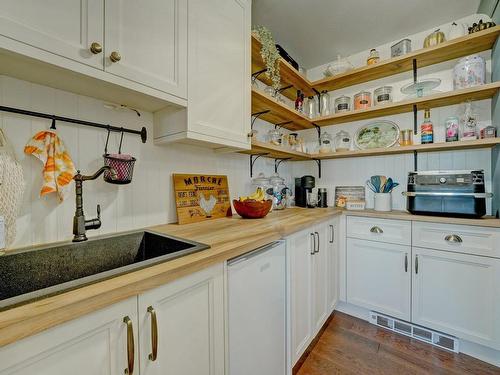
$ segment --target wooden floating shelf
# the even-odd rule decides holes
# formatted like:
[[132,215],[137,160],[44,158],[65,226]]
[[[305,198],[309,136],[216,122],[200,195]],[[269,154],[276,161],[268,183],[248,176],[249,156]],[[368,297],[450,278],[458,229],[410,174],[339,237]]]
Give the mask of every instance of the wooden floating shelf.
[[319,91],[324,90],[330,91],[378,79],[404,72],[412,70],[412,65],[413,59],[416,59],[418,68],[420,68],[472,54],[491,49],[500,33],[500,25],[495,27],[454,39],[445,42],[432,47],[417,50],[401,56],[381,61],[379,63],[354,69],[344,73],[312,82],[312,87]]
[[284,125],[283,127],[291,130],[300,130],[312,128],[314,127],[309,118],[292,108],[280,102],[266,94],[256,89],[252,89],[252,114],[266,111],[270,111],[268,113],[260,115],[259,118],[274,124],[283,123],[283,122],[292,121],[292,123]]
[[458,104],[468,100],[476,101],[486,99],[493,97],[500,88],[500,81],[479,86],[430,95],[423,97],[375,106],[366,109],[340,113],[328,116],[320,117],[311,121],[320,126],[324,126],[369,119],[397,114],[399,114],[413,111],[413,106],[416,105],[418,110],[429,108],[433,108]]
[[[420,68],[487,50],[492,48],[500,33],[500,25],[485,30],[447,41],[436,46],[417,50],[401,56],[381,61],[373,65],[360,67],[341,74],[311,82],[304,77],[287,62],[283,59],[280,60],[280,70],[283,86],[292,85],[294,87],[283,91],[284,95],[293,100],[296,96],[296,90],[301,89],[307,97],[315,94],[314,89],[320,91],[325,90],[330,91],[382,78],[412,70],[414,58],[417,63],[417,68]],[[261,44],[256,36],[252,34],[252,73],[262,70],[265,66],[260,55]],[[269,85],[271,81],[262,73],[258,79]]]
[[253,155],[264,154],[265,157],[279,159],[288,158],[292,161],[299,161],[319,159],[323,160],[334,159],[392,155],[412,153],[415,151],[420,152],[430,152],[488,148],[492,148],[500,144],[500,137],[490,138],[466,141],[461,141],[442,143],[425,144],[405,146],[396,146],[389,148],[379,148],[363,150],[346,151],[342,151],[330,153],[312,154],[305,153],[289,150],[282,147],[259,141],[252,141],[252,146],[251,150],[240,151],[240,153]]
[[[299,89],[303,91],[306,96],[311,96],[315,94],[310,81],[299,73],[295,68],[282,58],[280,58],[280,71],[282,86],[292,85],[293,87],[282,91],[282,94],[295,101],[296,95],[296,91]],[[252,33],[252,74],[265,69],[265,65],[260,54],[261,44],[257,37]],[[259,75],[258,79],[271,87],[271,80],[263,73]]]
[[371,156],[396,155],[397,154],[413,153],[414,151],[423,152],[448,151],[469,149],[490,148],[500,144],[500,137],[495,138],[490,138],[466,141],[461,141],[442,143],[425,144],[406,146],[396,146],[389,148],[379,148],[364,150],[345,151],[325,154],[311,154],[310,157],[314,159],[332,159],[347,158]]
[[251,150],[246,150],[239,152],[245,154],[266,154],[265,157],[280,159],[289,158],[294,161],[306,160],[310,160],[311,158],[310,154],[289,150],[282,147],[274,145],[269,143],[257,141],[253,140]]

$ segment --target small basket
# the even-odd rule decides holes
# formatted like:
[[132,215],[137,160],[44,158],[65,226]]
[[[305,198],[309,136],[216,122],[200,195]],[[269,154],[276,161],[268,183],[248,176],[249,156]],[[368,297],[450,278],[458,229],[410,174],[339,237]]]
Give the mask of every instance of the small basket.
[[122,130],[120,141],[119,149],[117,154],[108,154],[107,149],[110,133],[109,128],[105,148],[105,154],[103,155],[104,161],[104,165],[112,168],[116,173],[115,177],[108,169],[104,173],[104,180],[109,183],[114,184],[129,184],[132,180],[134,167],[136,158],[128,155],[122,155],[121,150],[124,132]]

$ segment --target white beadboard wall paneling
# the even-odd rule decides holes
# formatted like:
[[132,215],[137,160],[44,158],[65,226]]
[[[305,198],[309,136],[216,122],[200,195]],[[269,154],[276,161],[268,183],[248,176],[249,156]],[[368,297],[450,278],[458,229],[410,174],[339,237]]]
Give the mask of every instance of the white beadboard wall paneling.
[[[153,114],[141,111],[140,118],[132,111],[109,109],[99,100],[0,75],[0,101],[2,105],[22,108],[138,129],[146,125],[150,138],[146,144],[142,144],[138,135],[124,134],[122,151],[137,157],[132,184],[126,185],[114,185],[104,182],[102,177],[94,181],[83,182],[84,207],[87,218],[96,217],[96,205],[101,204],[102,226],[99,230],[88,231],[88,236],[126,231],[176,221],[176,214],[171,173],[199,173],[224,174],[228,176],[230,193],[233,198],[250,193],[252,188],[249,173],[249,156],[240,154],[218,154],[207,148],[177,144],[166,147],[154,146],[152,141],[153,127]],[[65,200],[61,204],[55,194],[40,198],[39,194],[42,182],[42,162],[30,155],[25,155],[23,149],[28,140],[37,132],[50,127],[50,121],[15,114],[0,112],[0,125],[13,145],[17,157],[23,167],[26,187],[20,214],[17,221],[17,236],[12,248],[72,239],[72,220],[75,209],[75,194],[73,183]],[[58,123],[57,131],[70,153],[76,166],[84,174],[92,174],[103,165],[103,156],[107,131],[70,124]],[[261,158],[255,163],[254,176],[263,171],[268,176],[274,172],[274,160]],[[290,185],[292,164],[283,162],[278,171]],[[120,133],[111,133],[108,152],[114,153],[118,151]],[[269,124],[261,122],[256,125],[260,136],[264,136],[270,128]]]

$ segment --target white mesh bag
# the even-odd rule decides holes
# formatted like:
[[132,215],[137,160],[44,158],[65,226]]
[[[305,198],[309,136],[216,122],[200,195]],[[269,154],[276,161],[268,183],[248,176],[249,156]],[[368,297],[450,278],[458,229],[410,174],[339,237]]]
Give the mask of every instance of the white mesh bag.
[[12,244],[16,235],[16,221],[22,202],[24,187],[24,179],[22,167],[16,158],[12,147],[0,128],[0,215],[4,217],[6,233],[6,247]]

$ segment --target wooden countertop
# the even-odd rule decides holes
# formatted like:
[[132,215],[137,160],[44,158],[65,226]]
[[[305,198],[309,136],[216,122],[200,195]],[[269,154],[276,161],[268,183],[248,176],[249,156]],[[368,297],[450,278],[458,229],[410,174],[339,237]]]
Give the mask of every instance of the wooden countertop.
[[170,224],[147,228],[149,230],[192,240],[211,245],[209,249],[96,283],[16,307],[0,312],[0,347],[86,314],[133,296],[209,266],[240,255],[322,221],[341,214],[340,210],[332,208],[315,210],[297,208],[271,212],[266,218],[254,220],[245,220],[238,216],[185,225]]
[[373,217],[387,219],[405,220],[410,221],[432,222],[446,224],[451,224],[466,225],[486,227],[496,228],[500,228],[500,219],[497,219],[491,216],[486,216],[480,219],[458,218],[434,216],[422,215],[414,215],[406,211],[395,210],[388,212],[380,212],[372,210],[362,210],[358,211],[354,210],[343,210],[343,213],[348,216],[354,216]]
[[254,220],[245,220],[237,216],[186,225],[169,224],[152,227],[146,229],[208,244],[212,248],[106,280],[0,312],[0,347],[125,299],[133,296],[209,266],[237,256],[338,215],[375,217],[391,219],[459,224],[500,228],[500,219],[489,218],[479,219],[463,219],[414,215],[404,211],[376,212],[372,210],[356,211],[349,211],[332,208],[314,210],[299,208],[294,208],[281,211],[272,212],[266,218]]

